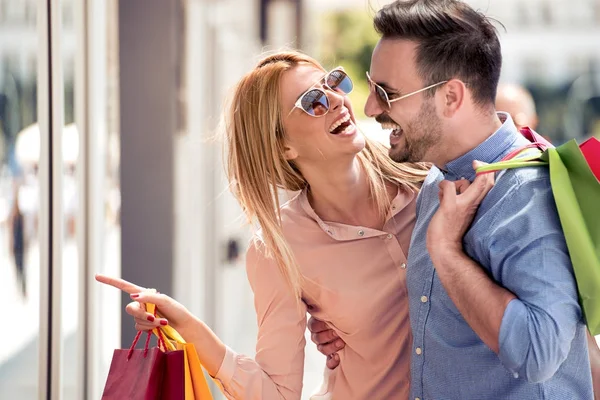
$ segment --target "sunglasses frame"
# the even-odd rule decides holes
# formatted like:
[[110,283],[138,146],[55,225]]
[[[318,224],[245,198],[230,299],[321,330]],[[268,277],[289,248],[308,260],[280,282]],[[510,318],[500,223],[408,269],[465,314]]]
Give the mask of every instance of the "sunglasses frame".
[[[323,81],[322,85],[332,91],[336,91],[336,89],[331,88],[327,83],[327,78],[333,73],[337,71],[343,72],[352,84],[352,88],[348,93],[341,91],[345,96],[349,94],[353,91],[354,87],[354,83],[350,77],[346,72],[342,66],[338,66],[325,74],[321,79],[314,84],[307,90],[300,95],[294,105],[288,116],[297,108],[298,108],[308,115],[312,117],[318,118],[323,116],[327,114],[330,110],[329,105],[329,99],[326,91],[320,88],[316,88],[315,86]],[[302,107],[302,100],[304,96],[314,90],[318,91],[324,94],[325,98],[327,99],[328,107],[326,112],[320,115],[315,115],[311,114]]]
[[368,80],[370,87],[373,86],[381,90],[381,92],[385,95],[385,99],[382,99],[377,90],[378,89],[374,89],[376,96],[379,100],[384,100],[387,104],[387,111],[391,110],[391,103],[398,101],[419,93],[446,83],[448,82],[448,80],[442,81],[437,83],[401,96],[397,98],[390,100],[388,95],[386,91],[381,86],[374,82],[370,76],[368,71],[366,71],[367,80]]

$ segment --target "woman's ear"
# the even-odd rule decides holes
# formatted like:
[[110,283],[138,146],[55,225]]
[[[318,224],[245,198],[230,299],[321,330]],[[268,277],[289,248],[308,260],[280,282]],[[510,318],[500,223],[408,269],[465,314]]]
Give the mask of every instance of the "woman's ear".
[[285,145],[284,148],[284,156],[286,160],[290,161],[295,159],[298,157],[298,153],[295,149],[295,148],[289,145]]

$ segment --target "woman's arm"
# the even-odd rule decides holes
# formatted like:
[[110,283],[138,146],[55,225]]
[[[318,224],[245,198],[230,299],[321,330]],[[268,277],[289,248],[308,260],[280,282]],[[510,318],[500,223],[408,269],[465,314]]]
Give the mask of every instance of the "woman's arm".
[[[96,280],[118,288],[130,294],[135,301],[126,307],[127,312],[133,316],[138,330],[149,330],[168,323],[176,329],[187,342],[194,344],[200,360],[208,372],[222,383],[226,396],[230,399],[293,400],[300,399],[303,377],[306,318],[306,308],[303,302],[300,307],[275,263],[253,244],[248,251],[246,261],[247,274],[253,291],[258,324],[258,338],[255,359],[237,354],[227,347],[206,324],[194,316],[182,305],[169,297],[119,279],[99,275]],[[155,304],[162,318],[155,318],[143,309],[142,303]]]
[[219,371],[215,377],[221,381],[230,399],[300,399],[301,395],[304,366],[304,359],[306,320],[306,306],[302,303],[298,303],[274,260],[265,256],[260,244],[253,242],[246,253],[246,265],[247,275],[254,294],[254,303],[257,317],[258,333],[255,359],[240,355],[228,349]]

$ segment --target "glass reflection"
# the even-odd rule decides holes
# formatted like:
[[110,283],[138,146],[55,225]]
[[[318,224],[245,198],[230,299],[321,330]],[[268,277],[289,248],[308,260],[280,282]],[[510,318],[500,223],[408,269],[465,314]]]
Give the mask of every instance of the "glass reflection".
[[0,0],[0,253],[0,303],[3,307],[3,317],[16,329],[4,329],[0,330],[0,364],[0,398],[37,399],[38,383],[39,284],[39,252],[38,231],[39,197],[38,163],[39,157],[39,133],[36,122],[37,118],[37,47],[36,0]]
[[76,400],[80,398],[79,389],[79,370],[81,357],[78,330],[82,328],[79,319],[79,281],[80,273],[79,264],[76,220],[79,207],[80,192],[77,180],[77,171],[79,163],[79,130],[75,123],[75,96],[74,92],[75,58],[77,43],[74,22],[74,2],[70,0],[61,0],[61,43],[62,49],[64,110],[63,149],[63,224],[62,273],[62,330],[62,350],[63,354],[62,381],[62,395],[64,400]]

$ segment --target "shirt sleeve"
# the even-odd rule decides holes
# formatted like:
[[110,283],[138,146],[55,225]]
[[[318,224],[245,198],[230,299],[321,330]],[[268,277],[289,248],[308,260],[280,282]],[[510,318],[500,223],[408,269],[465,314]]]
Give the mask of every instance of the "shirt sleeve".
[[577,330],[581,325],[582,317],[573,270],[551,190],[549,179],[543,178],[524,182],[501,200],[495,220],[483,245],[489,249],[490,264],[494,278],[518,297],[508,304],[501,323],[499,338],[499,358],[510,371],[524,377],[531,382],[542,382],[552,377],[567,357]]
[[249,247],[246,257],[246,266],[248,278],[254,294],[254,301],[258,325],[258,334],[255,359],[236,353],[228,348],[221,366],[215,377],[222,383],[224,393],[228,399],[244,400],[248,399],[273,400],[277,399],[294,400],[301,398],[304,364],[306,317],[306,306],[303,302],[299,304],[274,260],[265,256],[260,245],[253,242]]

